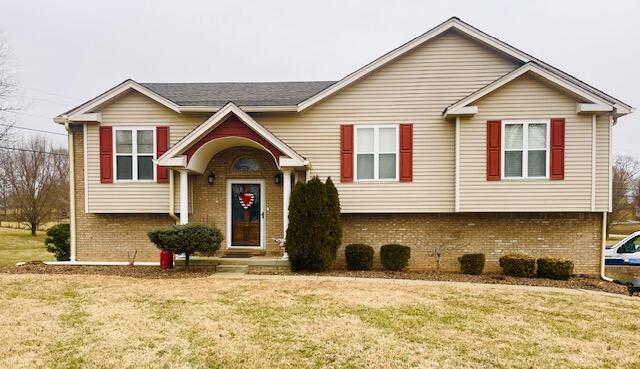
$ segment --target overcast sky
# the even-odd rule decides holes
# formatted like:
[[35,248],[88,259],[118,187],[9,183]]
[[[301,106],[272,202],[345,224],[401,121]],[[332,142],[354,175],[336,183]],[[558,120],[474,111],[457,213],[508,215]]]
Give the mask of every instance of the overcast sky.
[[[480,29],[573,75],[636,107],[640,104],[640,74],[637,69],[640,58],[640,1],[457,1],[453,0],[439,1],[183,1],[58,1],[0,0],[0,31],[12,52],[11,69],[20,85],[19,98],[26,108],[16,116],[18,125],[59,132],[65,131],[52,122],[52,117],[101,93],[128,78],[141,82],[291,81],[300,80],[336,80],[452,16],[457,16]],[[621,119],[614,129],[614,152],[640,157],[640,112]],[[66,137],[50,135],[57,142],[64,145]]]

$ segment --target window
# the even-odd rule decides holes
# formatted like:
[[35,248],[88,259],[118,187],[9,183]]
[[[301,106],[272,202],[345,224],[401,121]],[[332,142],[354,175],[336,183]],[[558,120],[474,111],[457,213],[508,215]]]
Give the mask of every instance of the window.
[[533,120],[529,121],[517,120],[515,121],[504,121],[503,132],[504,141],[503,154],[503,178],[548,178],[548,162],[549,120]]
[[398,180],[398,126],[355,126],[355,157],[356,179],[360,181],[373,180]]
[[254,158],[248,157],[239,157],[234,163],[232,170],[237,171],[256,171],[260,170],[259,166],[257,162]]
[[154,180],[154,166],[153,161],[155,154],[155,142],[153,129],[115,129],[115,155],[116,179],[123,181],[150,181]]
[[640,252],[640,236],[637,236],[627,241],[617,249],[617,253],[633,253]]

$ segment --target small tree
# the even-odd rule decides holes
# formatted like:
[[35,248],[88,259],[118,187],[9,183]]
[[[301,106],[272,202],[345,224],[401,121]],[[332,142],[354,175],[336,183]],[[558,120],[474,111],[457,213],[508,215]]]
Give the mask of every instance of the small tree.
[[175,225],[168,228],[153,230],[147,233],[149,238],[159,249],[171,251],[176,254],[185,254],[185,260],[184,269],[188,271],[189,267],[190,256],[194,253],[199,252],[213,253],[219,249],[223,238],[222,234],[219,229],[198,224]]
[[341,209],[339,197],[339,194],[333,182],[329,176],[326,181],[326,190],[328,199],[327,208],[329,215],[329,234],[330,244],[332,248],[332,255],[334,260],[342,241],[343,227],[341,219]]
[[329,268],[335,258],[335,253],[330,236],[330,214],[328,208],[328,200],[326,186],[317,176],[306,183],[298,183],[291,194],[289,210],[289,225],[286,237],[285,248],[288,254],[292,270],[296,271],[300,270],[323,271]]
[[70,224],[58,224],[48,229],[46,233],[47,237],[44,241],[47,251],[53,253],[58,261],[66,261],[70,260]]

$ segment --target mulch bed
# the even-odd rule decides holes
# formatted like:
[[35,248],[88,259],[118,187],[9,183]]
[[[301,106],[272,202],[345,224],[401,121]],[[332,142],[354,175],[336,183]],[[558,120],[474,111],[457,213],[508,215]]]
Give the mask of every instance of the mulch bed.
[[569,280],[565,281],[554,280],[539,278],[525,278],[513,277],[495,274],[469,275],[457,273],[427,272],[402,272],[380,271],[355,271],[336,270],[332,271],[319,273],[295,273],[287,271],[281,272],[263,272],[255,271],[250,274],[306,275],[313,276],[324,276],[368,278],[404,279],[417,280],[440,281],[469,282],[473,283],[519,285],[537,286],[593,290],[611,293],[629,295],[626,287],[599,279],[584,277],[573,277]]
[[118,276],[151,279],[194,278],[211,276],[216,271],[195,270],[185,271],[181,268],[176,268],[168,270],[164,270],[157,266],[137,266],[133,267],[127,266],[71,266],[57,265],[35,264],[29,264],[21,266],[0,267],[0,273],[7,274],[56,274],[79,275],[101,275]]
[[[593,290],[619,294],[628,294],[626,287],[594,278],[580,277],[574,277],[567,281],[560,281],[537,278],[521,278],[492,274],[485,274],[477,276],[454,273],[422,272],[357,271],[334,270],[320,273],[295,273],[287,271],[281,272],[251,272],[251,274],[328,276],[338,277],[374,278],[467,282],[474,283],[539,286]],[[100,275],[119,276],[150,279],[185,278],[196,278],[210,276],[216,272],[209,270],[195,270],[185,271],[181,269],[164,270],[153,266],[68,266],[37,264],[29,264],[21,266],[0,267],[0,273],[9,274],[54,274],[85,275]]]

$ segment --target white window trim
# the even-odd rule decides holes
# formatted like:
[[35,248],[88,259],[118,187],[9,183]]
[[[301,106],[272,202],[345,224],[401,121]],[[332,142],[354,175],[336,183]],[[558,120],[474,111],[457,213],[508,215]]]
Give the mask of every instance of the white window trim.
[[[354,125],[354,161],[353,165],[354,175],[354,180],[357,182],[395,182],[399,181],[399,155],[400,151],[399,144],[399,124],[386,124],[384,125]],[[395,128],[395,134],[396,147],[395,156],[395,178],[389,178],[379,179],[379,156],[381,153],[379,151],[379,128]],[[359,179],[357,174],[358,154],[358,129],[370,129],[374,128],[374,135],[373,139],[374,141],[373,152],[368,154],[374,154],[374,161],[373,165],[374,169],[374,174],[373,179]],[[390,152],[384,152],[383,154],[390,154]],[[363,155],[368,153],[359,153]]]
[[[112,147],[113,153],[113,177],[115,183],[130,183],[134,182],[145,183],[152,183],[157,181],[157,166],[153,164],[153,179],[138,179],[138,166],[137,160],[138,156],[150,156],[148,153],[138,154],[137,149],[137,131],[149,130],[152,131],[153,151],[151,154],[152,160],[156,160],[156,154],[157,150],[156,145],[156,127],[145,127],[124,126],[120,127],[113,127]],[[117,131],[132,131],[132,152],[125,154],[123,153],[119,155],[116,149],[117,145],[116,138]],[[117,179],[117,156],[132,156],[132,179]]]
[[[503,120],[501,127],[501,179],[506,180],[517,180],[540,179],[549,179],[550,169],[550,119],[520,119],[516,120]],[[528,124],[546,124],[546,153],[545,176],[528,176]],[[518,177],[505,177],[505,149],[506,145],[505,126],[510,124],[519,124],[523,125],[522,161],[522,176]]]

